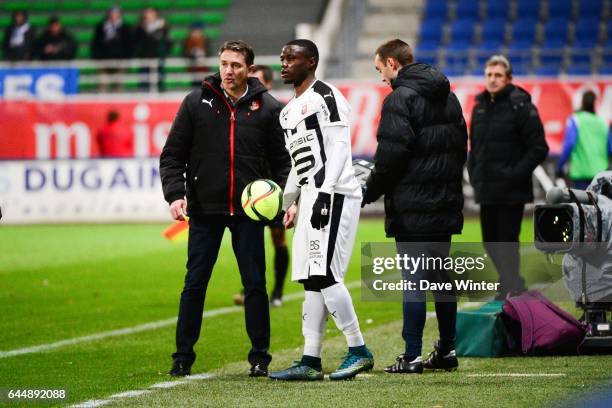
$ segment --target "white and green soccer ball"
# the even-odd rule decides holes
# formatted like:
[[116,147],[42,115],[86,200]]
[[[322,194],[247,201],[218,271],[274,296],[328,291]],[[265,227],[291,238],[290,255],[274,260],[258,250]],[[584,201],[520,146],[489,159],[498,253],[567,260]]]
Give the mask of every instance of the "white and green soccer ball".
[[276,183],[268,179],[258,179],[248,184],[244,189],[242,193],[241,200],[242,206],[247,216],[256,221],[269,221],[275,218],[279,213],[283,206],[283,191]]

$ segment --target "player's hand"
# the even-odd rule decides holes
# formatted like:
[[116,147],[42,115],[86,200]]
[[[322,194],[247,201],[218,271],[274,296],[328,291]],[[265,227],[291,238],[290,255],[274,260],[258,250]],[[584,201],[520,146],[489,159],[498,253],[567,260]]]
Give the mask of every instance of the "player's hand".
[[171,203],[170,208],[170,213],[173,219],[176,220],[184,221],[187,213],[187,204],[185,199],[178,199]]
[[294,223],[297,211],[297,206],[294,202],[284,214],[283,221],[285,228],[289,229],[294,227]]
[[313,228],[317,229],[321,229],[325,227],[329,222],[331,207],[331,195],[323,192],[319,192],[316,200],[313,206],[312,213],[310,221]]

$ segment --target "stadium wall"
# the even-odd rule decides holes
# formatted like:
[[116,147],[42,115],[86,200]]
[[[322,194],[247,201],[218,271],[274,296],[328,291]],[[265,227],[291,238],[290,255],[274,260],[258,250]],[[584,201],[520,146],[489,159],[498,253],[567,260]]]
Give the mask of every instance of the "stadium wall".
[[[66,97],[64,101],[0,100],[0,204],[4,214],[3,223],[126,222],[166,221],[170,218],[161,190],[158,171],[158,156],[164,144],[182,95],[146,97],[140,95],[108,96],[92,97]],[[520,79],[515,82],[531,93],[543,119],[552,157],[560,153],[565,120],[579,104],[582,91],[592,88],[598,95],[598,111],[609,123],[612,112],[612,77],[595,78],[539,79]],[[372,157],[376,147],[376,133],[382,101],[390,90],[387,86],[370,81],[353,81],[334,81],[352,106],[353,154],[357,157]],[[100,159],[95,134],[104,124],[106,114],[110,109],[119,111],[124,126],[131,132],[134,143],[133,151],[125,152],[128,158],[118,159]],[[464,78],[452,81],[453,87],[464,109],[466,120],[470,119],[474,96],[482,90],[481,78]],[[467,181],[464,186],[467,212],[475,208]],[[291,94],[279,92],[277,96],[285,101]],[[554,174],[548,162],[549,175]]]

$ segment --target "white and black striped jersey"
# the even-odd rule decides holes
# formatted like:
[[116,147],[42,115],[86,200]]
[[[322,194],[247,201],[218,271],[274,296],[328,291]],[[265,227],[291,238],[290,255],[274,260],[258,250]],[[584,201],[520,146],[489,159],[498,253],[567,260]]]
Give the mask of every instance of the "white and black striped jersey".
[[349,122],[350,106],[338,89],[323,81],[315,80],[311,86],[301,95],[290,100],[280,113],[280,122],[285,134],[285,143],[292,159],[292,167],[285,190],[285,202],[286,208],[294,201],[303,186],[329,193],[337,193],[356,198],[361,198],[361,188],[355,177],[352,164],[350,128]]

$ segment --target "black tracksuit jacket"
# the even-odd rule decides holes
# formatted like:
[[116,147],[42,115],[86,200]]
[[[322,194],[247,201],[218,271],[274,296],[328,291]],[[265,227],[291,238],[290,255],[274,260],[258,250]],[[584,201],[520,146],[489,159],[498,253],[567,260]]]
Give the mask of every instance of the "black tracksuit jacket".
[[378,144],[374,159],[375,169],[368,180],[365,201],[370,203],[385,194],[385,228],[388,236],[399,237],[433,235],[448,235],[461,233],[463,225],[463,213],[462,173],[467,153],[467,130],[461,107],[455,95],[451,92],[448,79],[436,69],[424,63],[413,63],[402,68],[392,83],[393,92],[384,99],[377,135]]
[[250,182],[260,178],[271,178],[283,188],[291,165],[289,156],[284,144],[284,137],[278,118],[282,105],[268,93],[265,87],[255,78],[248,78],[248,92],[234,105],[226,98],[220,85],[219,73],[205,78],[201,89],[193,91],[185,97],[174,120],[167,140],[160,157],[160,172],[164,197],[169,204],[186,196],[189,216],[213,214],[225,215],[244,214],[240,199],[244,187]]
[[468,163],[468,167],[471,183],[474,188],[475,198],[478,203],[487,204],[521,204],[533,201],[532,172],[547,156],[548,148],[542,123],[537,110],[531,101],[530,95],[520,87],[509,84],[492,99],[487,90],[478,95],[472,114],[470,137],[471,148]]

